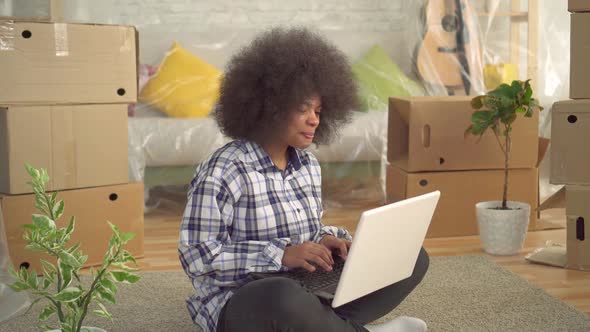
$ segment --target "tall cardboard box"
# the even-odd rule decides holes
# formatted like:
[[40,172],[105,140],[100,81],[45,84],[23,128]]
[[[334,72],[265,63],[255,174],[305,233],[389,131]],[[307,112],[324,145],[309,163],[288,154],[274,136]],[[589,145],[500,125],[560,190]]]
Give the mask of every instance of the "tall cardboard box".
[[590,192],[590,186],[582,186],[568,185],[566,188],[566,204],[567,226],[567,267],[573,269],[586,270],[590,271]]
[[58,190],[128,183],[128,147],[127,104],[99,104],[93,105],[18,106],[0,107],[0,192],[11,194],[32,193],[31,187],[26,183],[31,180],[24,167],[25,162],[37,168],[47,168],[51,181],[47,185],[48,190]]
[[590,100],[570,100],[554,102],[552,116],[552,138],[551,159],[550,182],[553,184],[569,184],[590,185],[590,149],[588,145],[590,141]]
[[568,0],[568,11],[573,12],[590,12],[590,2],[587,0]]
[[[73,245],[80,242],[82,251],[89,256],[85,266],[100,264],[103,256],[106,251],[112,232],[107,222],[109,221],[117,226],[121,232],[134,232],[137,236],[127,244],[125,249],[129,251],[136,257],[142,257],[144,253],[143,183],[131,183],[120,185],[62,191],[57,198],[64,200],[65,204],[64,214],[57,225],[61,227],[68,225],[71,216],[75,216],[76,224],[69,244]],[[42,271],[39,259],[49,259],[44,253],[24,249],[26,243],[23,239],[23,230],[21,226],[31,223],[31,215],[39,212],[34,209],[35,200],[34,195],[0,196],[0,205],[2,209],[10,255],[13,263],[17,268],[22,265],[32,267],[38,272]]]
[[0,83],[0,104],[44,104],[107,103],[134,103],[137,99],[137,70],[138,60],[137,33],[134,27],[128,26],[62,23],[20,22],[0,20],[0,72],[2,76]]
[[[489,169],[504,169],[504,155],[493,132],[488,131],[480,140],[476,137],[465,137],[465,131],[469,126],[473,110],[470,104],[471,97],[412,97],[408,98],[390,98],[389,105],[388,148],[388,160],[391,164],[408,172],[464,170]],[[510,168],[535,168],[537,163],[538,127],[538,115],[536,111],[534,117],[516,121],[513,127],[513,141]]]
[[[571,13],[571,19],[570,42],[570,99],[590,99],[590,71],[590,38],[587,37],[590,30],[590,13]],[[586,5],[587,8],[589,2],[585,1]]]
[[[477,235],[478,231],[476,216],[475,204],[479,202],[501,200],[502,196],[504,174],[504,170],[487,170],[435,172],[409,173],[393,165],[387,165],[386,184],[387,202],[394,202],[413,197],[437,190],[441,191],[441,196],[426,237],[443,237]],[[509,169],[509,188],[508,199],[523,202],[530,204],[532,212],[538,205],[538,169],[533,167],[528,169]],[[531,213],[529,229],[535,229],[537,218],[536,213]]]

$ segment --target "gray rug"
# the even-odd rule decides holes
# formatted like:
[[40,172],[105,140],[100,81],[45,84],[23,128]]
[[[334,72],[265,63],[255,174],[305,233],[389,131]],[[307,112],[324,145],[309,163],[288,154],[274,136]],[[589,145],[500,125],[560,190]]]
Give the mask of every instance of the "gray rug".
[[[407,299],[403,304],[383,319],[390,319],[398,315],[406,315],[420,317],[426,321],[431,331],[590,331],[590,316],[583,313],[553,297],[528,282],[498,266],[483,256],[460,256],[458,257],[435,257],[431,259],[431,267],[424,281]],[[119,304],[110,308],[115,320],[114,324],[106,320],[89,316],[85,325],[100,326],[109,331],[199,331],[190,320],[183,300],[191,291],[191,287],[183,272],[145,272],[141,281],[134,285],[122,285],[118,296]],[[26,316],[22,316],[0,324],[0,331],[35,331],[34,325],[38,312],[31,312]]]

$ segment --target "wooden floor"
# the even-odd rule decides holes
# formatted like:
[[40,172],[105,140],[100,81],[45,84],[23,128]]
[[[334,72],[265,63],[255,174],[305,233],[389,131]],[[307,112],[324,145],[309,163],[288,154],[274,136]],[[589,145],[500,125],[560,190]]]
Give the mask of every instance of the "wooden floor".
[[[585,272],[532,264],[524,260],[524,256],[539,247],[544,246],[547,241],[565,244],[566,234],[565,228],[558,229],[529,232],[526,239],[524,250],[517,256],[504,257],[488,255],[493,261],[543,289],[548,293],[576,307],[580,310],[590,314],[590,272]],[[145,224],[145,257],[138,262],[144,271],[163,270],[181,270],[177,254],[177,244],[181,211],[178,206],[172,207],[164,205],[153,211],[146,213]],[[427,239],[425,243],[425,247],[431,256],[447,256],[473,254],[484,254],[480,246],[479,237],[475,236],[462,237]],[[324,218],[324,223],[329,224],[343,225],[353,232],[362,209],[358,207],[353,209],[335,208],[328,208]],[[554,225],[565,226],[565,216],[563,210],[551,210],[542,216],[543,220],[548,221]]]

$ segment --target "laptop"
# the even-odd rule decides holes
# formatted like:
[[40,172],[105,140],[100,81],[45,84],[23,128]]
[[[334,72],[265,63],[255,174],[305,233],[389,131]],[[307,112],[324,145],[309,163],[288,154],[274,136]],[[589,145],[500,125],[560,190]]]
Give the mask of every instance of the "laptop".
[[335,308],[411,276],[426,234],[440,196],[439,190],[429,193],[373,209],[365,211],[361,215],[351,247],[345,262],[335,255],[335,264],[330,272],[324,271],[321,267],[317,267],[315,272],[309,272],[303,269],[296,269],[287,272],[265,273],[251,273],[254,279],[273,277],[288,277],[298,281],[316,295],[329,303]]

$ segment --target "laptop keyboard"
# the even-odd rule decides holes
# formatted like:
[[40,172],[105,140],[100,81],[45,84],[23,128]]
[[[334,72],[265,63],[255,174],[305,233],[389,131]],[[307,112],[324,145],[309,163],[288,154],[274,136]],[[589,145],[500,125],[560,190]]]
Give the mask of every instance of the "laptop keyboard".
[[288,273],[288,277],[300,281],[307,288],[313,291],[319,290],[331,285],[337,284],[341,274],[345,260],[334,258],[335,263],[332,267],[333,271],[326,271],[322,268],[314,264],[313,265],[317,268],[313,273],[303,269],[294,270]]

